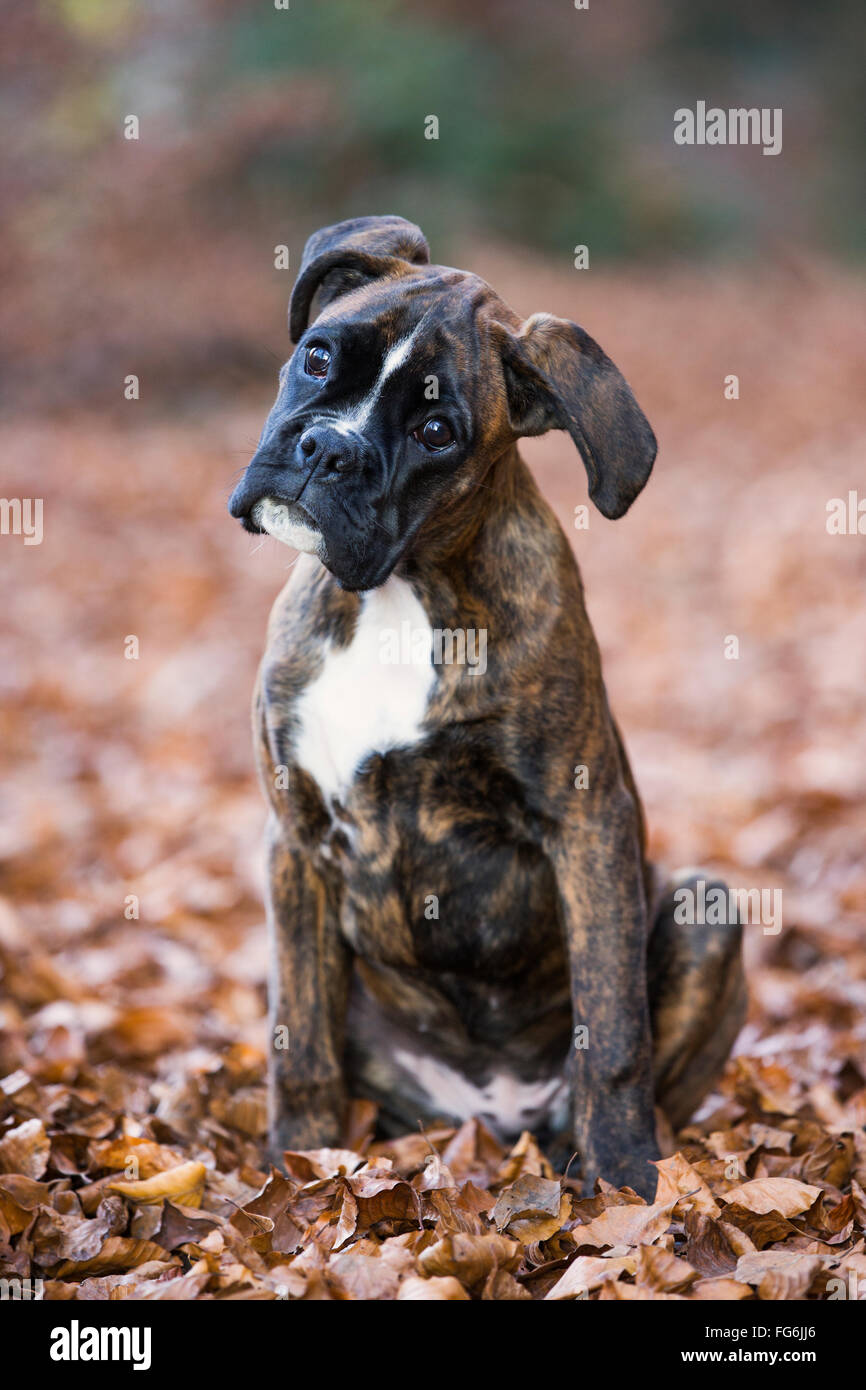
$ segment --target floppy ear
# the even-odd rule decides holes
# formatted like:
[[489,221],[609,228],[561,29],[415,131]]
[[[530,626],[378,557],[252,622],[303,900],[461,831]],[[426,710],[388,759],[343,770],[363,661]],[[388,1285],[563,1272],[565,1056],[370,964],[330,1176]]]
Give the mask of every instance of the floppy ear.
[[306,329],[313,296],[319,291],[319,310],[335,298],[371,280],[387,274],[404,273],[409,266],[429,263],[429,247],[419,228],[399,216],[353,218],[322,229],[313,234],[306,243],[300,272],[292,293],[289,315],[290,335],[296,343]]
[[536,314],[527,319],[518,333],[504,328],[502,354],[512,427],[518,435],[537,435],[552,429],[567,429],[583,459],[589,479],[589,496],[605,517],[616,518],[623,515],[646,483],[656,455],[656,439],[624,378],[596,342],[574,323],[546,314]]

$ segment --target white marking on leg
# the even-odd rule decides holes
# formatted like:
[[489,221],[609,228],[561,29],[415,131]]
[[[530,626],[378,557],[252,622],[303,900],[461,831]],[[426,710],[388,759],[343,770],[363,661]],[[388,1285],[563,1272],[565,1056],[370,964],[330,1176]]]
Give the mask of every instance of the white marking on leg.
[[525,1082],[505,1071],[494,1075],[485,1086],[479,1087],[460,1072],[440,1060],[421,1054],[398,1050],[393,1056],[424,1090],[431,1108],[462,1120],[478,1115],[490,1120],[505,1132],[519,1131],[531,1123],[545,1118],[564,1092],[567,1084],[564,1076],[558,1075],[537,1082]]

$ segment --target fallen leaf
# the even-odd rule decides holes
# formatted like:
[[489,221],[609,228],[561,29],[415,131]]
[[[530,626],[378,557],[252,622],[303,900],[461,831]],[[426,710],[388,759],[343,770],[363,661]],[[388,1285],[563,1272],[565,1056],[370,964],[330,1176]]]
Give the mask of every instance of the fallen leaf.
[[574,1228],[573,1237],[578,1246],[594,1246],[598,1248],[650,1244],[669,1228],[675,1201],[660,1204],[611,1206],[588,1223]]
[[638,1286],[645,1286],[651,1290],[664,1293],[683,1292],[697,1279],[697,1271],[685,1260],[677,1257],[667,1250],[647,1245],[643,1245],[638,1248],[635,1282]]
[[98,1253],[82,1262],[66,1261],[54,1271],[54,1279],[79,1278],[92,1274],[104,1274],[113,1271],[124,1271],[151,1261],[165,1262],[165,1250],[160,1246],[151,1242],[134,1240],[118,1236],[111,1236],[106,1240]]
[[198,1214],[194,1208],[184,1208],[167,1199],[162,1209],[161,1220],[153,1235],[153,1241],[171,1253],[180,1246],[193,1242],[198,1242],[219,1223],[216,1217],[206,1214]]
[[719,1277],[700,1279],[689,1288],[689,1297],[711,1301],[740,1301],[751,1297],[751,1290],[748,1285],[729,1278]]
[[674,1203],[674,1209],[679,1216],[690,1209],[714,1217],[719,1216],[719,1208],[707,1184],[680,1152],[654,1163],[658,1174],[655,1204]]
[[190,1161],[156,1174],[152,1178],[129,1181],[117,1179],[108,1185],[108,1190],[118,1194],[137,1204],[152,1205],[169,1199],[179,1205],[194,1208],[201,1205],[207,1171],[203,1162]]
[[329,1273],[338,1281],[341,1288],[352,1300],[393,1300],[397,1298],[399,1286],[399,1274],[387,1263],[377,1256],[354,1253],[350,1251],[336,1256],[329,1264]]
[[497,1234],[475,1235],[458,1233],[448,1236],[422,1251],[418,1259],[421,1271],[428,1276],[453,1276],[470,1289],[484,1283],[493,1271],[502,1268],[512,1273],[519,1266],[520,1250],[519,1243]]
[[47,1169],[51,1146],[42,1121],[38,1119],[30,1119],[9,1130],[0,1141],[0,1173],[21,1174],[32,1179],[40,1179]]
[[126,1170],[133,1167],[138,1179],[146,1179],[180,1165],[184,1160],[182,1151],[176,1147],[164,1145],[140,1136],[128,1135],[121,1138],[90,1142],[89,1147],[89,1160],[92,1169]]
[[305,1184],[317,1179],[324,1179],[351,1174],[366,1164],[367,1160],[361,1155],[351,1150],[325,1148],[311,1151],[285,1151],[283,1156],[286,1169],[289,1177],[300,1183]]
[[821,1194],[821,1188],[789,1178],[767,1178],[750,1181],[735,1187],[723,1195],[723,1201],[759,1214],[777,1212],[784,1217],[792,1217],[809,1209]]
[[506,1230],[523,1244],[541,1241],[551,1236],[564,1225],[571,1210],[571,1200],[568,1194],[563,1193],[559,1181],[525,1173],[501,1191],[492,1212],[493,1221],[499,1231]]
[[743,1256],[738,1262],[735,1273],[736,1280],[741,1283],[757,1286],[759,1298],[772,1299],[798,1298],[803,1296],[824,1263],[819,1257],[805,1255],[797,1251],[775,1250],[766,1250]]
[[736,1267],[738,1255],[734,1250],[721,1224],[714,1219],[696,1211],[691,1211],[686,1214],[684,1226],[686,1238],[686,1256],[690,1264],[702,1275],[710,1278],[730,1273]]
[[608,1280],[617,1279],[622,1273],[633,1274],[636,1267],[636,1257],[630,1255],[613,1257],[579,1256],[574,1259],[561,1277],[545,1296],[546,1300],[554,1301],[581,1297],[599,1287]]
[[399,1301],[468,1301],[470,1296],[456,1278],[448,1276],[434,1276],[427,1278],[413,1276],[404,1280],[399,1286],[397,1297]]

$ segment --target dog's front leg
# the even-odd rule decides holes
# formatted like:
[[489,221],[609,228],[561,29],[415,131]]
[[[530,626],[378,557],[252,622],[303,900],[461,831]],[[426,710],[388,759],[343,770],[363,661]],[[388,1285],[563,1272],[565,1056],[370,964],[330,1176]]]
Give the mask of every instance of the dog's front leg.
[[563,829],[551,849],[568,952],[574,1025],[572,1066],[574,1143],[581,1157],[584,1182],[588,1191],[598,1175],[618,1186],[628,1185],[648,1199],[654,1191],[656,1174],[647,1161],[657,1158],[646,965],[647,917],[635,803],[628,792],[622,791],[599,805],[595,816]]
[[278,1158],[284,1148],[302,1149],[339,1145],[344,1118],[343,1043],[352,954],[340,932],[336,908],[323,881],[302,851],[288,843],[280,823],[272,816],[268,830],[269,921],[271,937],[269,1004],[271,1053],[269,1071],[269,1134],[272,1157]]

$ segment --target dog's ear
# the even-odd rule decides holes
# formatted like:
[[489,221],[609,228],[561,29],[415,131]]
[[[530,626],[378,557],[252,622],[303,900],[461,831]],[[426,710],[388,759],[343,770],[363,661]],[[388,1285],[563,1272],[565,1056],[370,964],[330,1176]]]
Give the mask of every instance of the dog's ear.
[[574,323],[546,314],[534,314],[515,332],[500,324],[503,364],[512,427],[518,436],[538,435],[552,429],[567,429],[582,456],[588,476],[590,497],[605,517],[621,517],[647,482],[657,451],[656,437],[621,373],[593,339]]
[[291,338],[296,343],[307,328],[312,300],[317,291],[319,310],[337,297],[373,279],[407,270],[409,266],[429,263],[429,247],[419,228],[397,215],[351,219],[317,231],[307,241],[298,278],[290,301],[289,322]]

